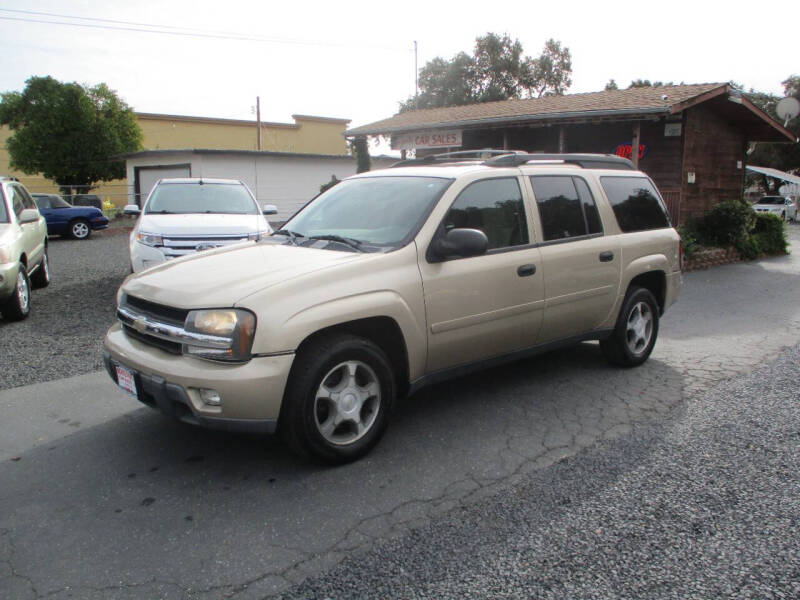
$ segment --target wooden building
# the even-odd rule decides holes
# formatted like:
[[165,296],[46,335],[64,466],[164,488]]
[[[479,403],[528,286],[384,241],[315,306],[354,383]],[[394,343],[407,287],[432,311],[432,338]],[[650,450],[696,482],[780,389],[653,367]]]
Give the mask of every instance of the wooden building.
[[675,224],[703,215],[720,201],[742,197],[748,142],[796,142],[794,135],[754,105],[737,90],[723,83],[640,88],[487,103],[412,111],[346,131],[348,137],[384,135],[391,137],[392,147],[403,151],[414,150],[418,156],[449,150],[496,148],[541,152],[613,153],[628,157],[655,181],[663,195]]

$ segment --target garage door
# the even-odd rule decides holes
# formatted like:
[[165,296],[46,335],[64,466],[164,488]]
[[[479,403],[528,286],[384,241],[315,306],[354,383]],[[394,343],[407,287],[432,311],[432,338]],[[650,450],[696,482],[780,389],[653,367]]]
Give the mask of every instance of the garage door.
[[139,205],[143,204],[152,188],[159,179],[168,178],[191,177],[190,165],[186,164],[180,165],[170,165],[147,167],[138,167],[136,170],[136,190],[138,194],[137,200]]

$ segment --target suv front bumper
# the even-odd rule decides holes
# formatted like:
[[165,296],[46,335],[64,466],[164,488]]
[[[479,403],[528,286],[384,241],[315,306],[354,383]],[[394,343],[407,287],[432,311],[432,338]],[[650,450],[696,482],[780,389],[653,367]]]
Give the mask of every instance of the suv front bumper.
[[12,262],[12,263],[0,264],[0,300],[4,300],[11,296],[16,286],[19,262]]
[[[111,377],[117,384],[117,367],[122,367],[133,374],[138,399],[145,404],[179,420],[207,428],[256,433],[272,433],[276,429],[285,386],[295,354],[254,358],[243,364],[226,364],[171,354],[129,338],[118,323],[109,329],[104,342],[104,363]],[[215,390],[223,399],[219,406],[206,405],[200,397],[200,389]]]

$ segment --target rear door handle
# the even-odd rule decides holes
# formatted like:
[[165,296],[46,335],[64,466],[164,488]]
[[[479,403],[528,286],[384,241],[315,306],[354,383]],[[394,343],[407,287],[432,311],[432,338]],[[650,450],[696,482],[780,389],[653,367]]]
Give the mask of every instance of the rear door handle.
[[535,264],[526,264],[518,267],[517,274],[521,277],[529,276],[535,274],[536,270]]
[[612,261],[614,257],[614,253],[611,251],[604,251],[606,252],[601,252],[599,255],[599,260],[602,262],[608,262]]

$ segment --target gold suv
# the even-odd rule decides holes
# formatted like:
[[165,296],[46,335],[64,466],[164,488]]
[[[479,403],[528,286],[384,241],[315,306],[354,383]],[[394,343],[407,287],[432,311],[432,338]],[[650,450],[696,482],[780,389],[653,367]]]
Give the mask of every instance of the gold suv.
[[25,187],[14,178],[0,177],[0,311],[5,320],[22,320],[30,314],[30,297],[31,287],[46,287],[50,281],[50,273],[47,252],[47,229],[45,219],[41,216],[33,199]]
[[141,401],[183,421],[214,428],[254,432],[280,432],[292,448],[332,464],[356,459],[370,450],[386,430],[393,402],[425,385],[475,369],[588,340],[599,340],[603,353],[613,364],[637,366],[649,357],[658,335],[659,316],[677,299],[681,285],[680,242],[653,182],[624,158],[600,155],[530,155],[517,153],[481,160],[437,156],[350,177],[313,200],[270,237],[176,260],[129,277],[118,291],[118,322],[106,333],[105,359],[108,372],[118,385]]

